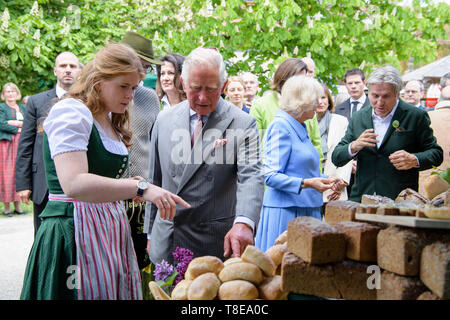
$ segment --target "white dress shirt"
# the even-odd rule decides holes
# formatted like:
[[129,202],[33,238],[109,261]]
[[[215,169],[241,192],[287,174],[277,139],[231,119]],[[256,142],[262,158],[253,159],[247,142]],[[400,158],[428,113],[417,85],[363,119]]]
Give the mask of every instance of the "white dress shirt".
[[353,102],[357,101],[358,103],[357,107],[357,111],[359,111],[361,109],[365,102],[367,97],[366,98],[366,94],[363,94],[359,99],[355,100],[352,98],[350,98],[350,116],[353,116],[352,112]]
[[60,99],[68,92],[66,90],[62,88],[57,84],[56,87],[56,94],[59,100]]

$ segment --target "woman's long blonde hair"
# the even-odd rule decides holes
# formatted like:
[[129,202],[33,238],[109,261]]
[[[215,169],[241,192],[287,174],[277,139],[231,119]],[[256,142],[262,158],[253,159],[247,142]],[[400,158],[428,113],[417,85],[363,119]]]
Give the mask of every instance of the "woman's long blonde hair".
[[[99,96],[98,84],[106,80],[110,80],[118,76],[131,73],[138,73],[141,79],[145,78],[145,73],[139,58],[133,49],[125,44],[117,43],[111,43],[100,50],[95,56],[83,69],[78,80],[73,85],[68,92],[67,97],[81,100],[90,110],[94,117],[106,108]],[[129,113],[128,109],[122,114],[112,113],[111,118],[112,126],[119,134],[122,140],[128,148],[131,144],[132,133],[129,129]]]

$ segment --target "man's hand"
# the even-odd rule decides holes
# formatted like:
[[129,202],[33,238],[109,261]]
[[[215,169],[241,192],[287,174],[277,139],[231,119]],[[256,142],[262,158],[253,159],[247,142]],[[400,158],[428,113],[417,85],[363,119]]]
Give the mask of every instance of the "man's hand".
[[391,154],[389,157],[390,162],[392,163],[397,170],[408,170],[412,168],[419,166],[417,158],[414,155],[403,150],[399,150]]
[[365,147],[375,147],[378,141],[376,138],[378,136],[375,132],[374,134],[374,129],[366,129],[358,138],[358,139],[352,142],[350,148],[350,149],[353,154],[358,152],[364,148]]
[[20,201],[28,205],[30,200],[31,190],[22,190],[17,192],[17,196],[19,197]]
[[226,235],[224,239],[224,257],[228,257],[232,250],[232,257],[240,257],[244,250],[247,245],[253,245],[253,232],[251,228],[247,225],[243,223],[235,223],[234,225]]

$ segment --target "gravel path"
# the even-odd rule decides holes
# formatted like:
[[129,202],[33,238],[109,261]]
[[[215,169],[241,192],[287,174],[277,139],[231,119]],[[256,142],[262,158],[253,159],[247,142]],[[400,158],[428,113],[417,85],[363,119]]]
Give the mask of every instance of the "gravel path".
[[15,300],[19,299],[22,286],[24,273],[28,256],[34,239],[34,233],[32,212],[24,215],[9,217],[0,216],[0,300]]

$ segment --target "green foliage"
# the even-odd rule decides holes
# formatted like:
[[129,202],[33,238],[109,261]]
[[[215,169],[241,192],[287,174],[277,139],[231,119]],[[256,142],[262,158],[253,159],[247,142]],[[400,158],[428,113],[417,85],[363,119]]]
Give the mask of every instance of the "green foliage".
[[[388,63],[400,69],[400,61],[414,59],[414,63],[429,62],[435,58],[437,39],[446,37],[444,25],[449,23],[450,6],[443,2],[436,4],[430,0],[414,1],[412,7],[397,6],[397,1],[373,0],[307,0],[303,1],[285,0],[260,0],[256,1],[222,0],[205,1],[201,0],[147,0],[75,1],[27,0],[0,2],[0,13],[2,17],[0,31],[0,75],[3,83],[9,81],[17,83],[22,90],[23,95],[37,92],[54,86],[53,65],[56,55],[63,51],[72,51],[79,56],[82,63],[87,63],[100,48],[110,40],[119,41],[127,30],[133,30],[154,40],[154,49],[157,56],[175,52],[186,55],[197,46],[217,46],[228,63],[228,73],[232,75],[244,71],[252,71],[258,74],[261,82],[266,87],[277,65],[288,57],[302,57],[309,55],[316,61],[316,76],[330,86],[335,85],[349,68],[362,66],[368,74],[376,67]],[[248,59],[244,60],[234,59],[237,51]],[[10,18],[6,23],[4,17],[6,7]]]

